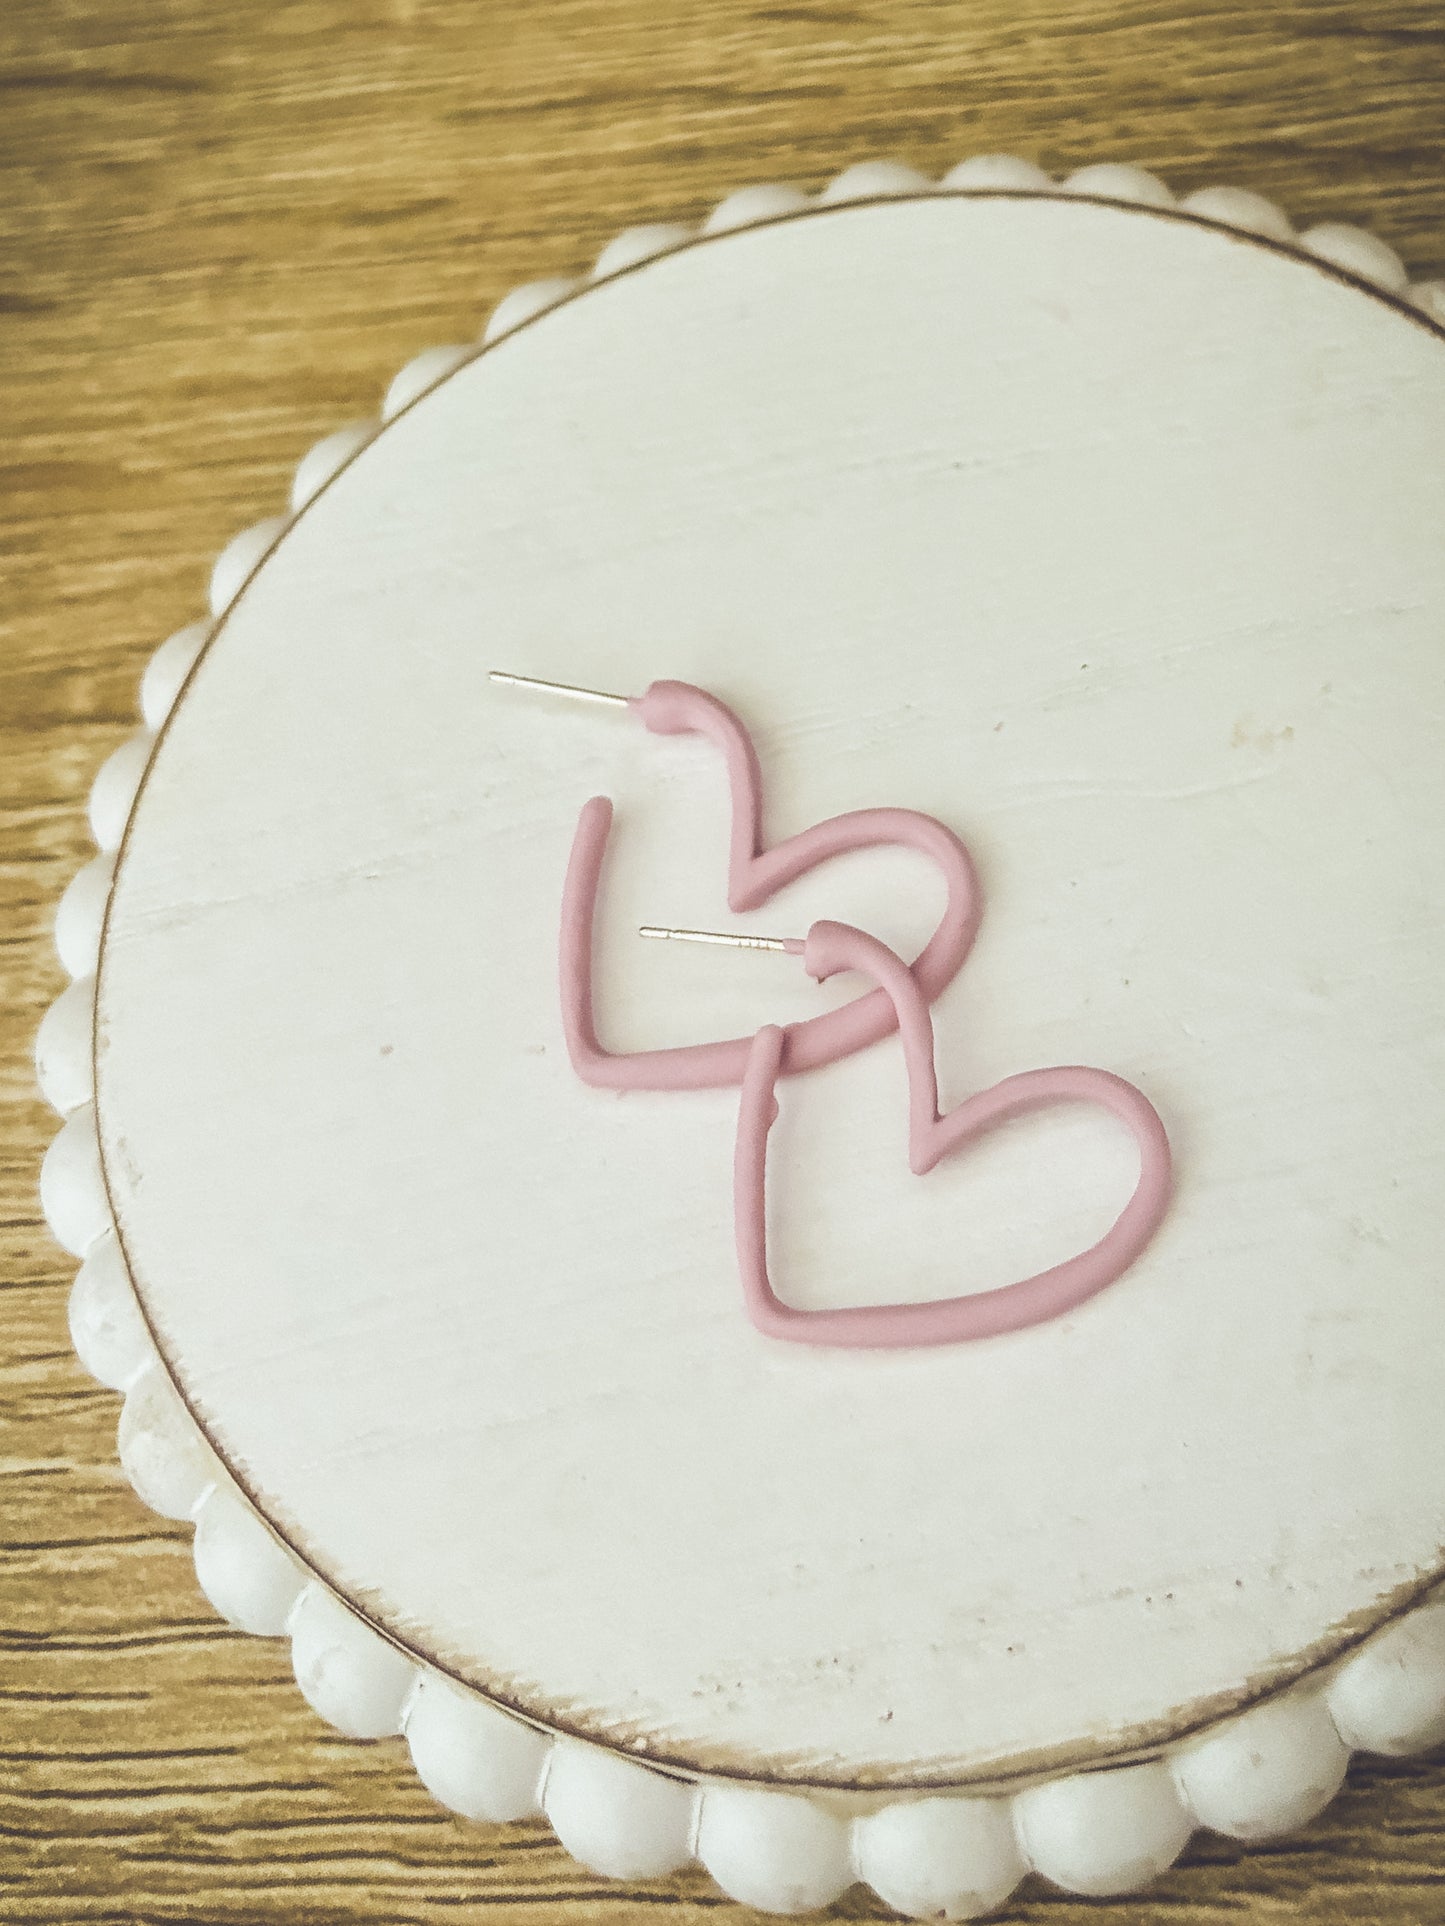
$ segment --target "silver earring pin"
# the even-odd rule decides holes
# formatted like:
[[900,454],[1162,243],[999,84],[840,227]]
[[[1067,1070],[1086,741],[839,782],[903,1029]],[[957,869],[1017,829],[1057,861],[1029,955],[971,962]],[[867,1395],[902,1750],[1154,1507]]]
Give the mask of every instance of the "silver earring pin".
[[639,926],[638,934],[644,938],[718,945],[748,950],[781,953],[795,956],[803,954],[804,942],[800,939],[712,931],[664,926]]
[[489,679],[495,684],[609,706],[627,708],[632,700],[626,696],[494,669],[489,672]]

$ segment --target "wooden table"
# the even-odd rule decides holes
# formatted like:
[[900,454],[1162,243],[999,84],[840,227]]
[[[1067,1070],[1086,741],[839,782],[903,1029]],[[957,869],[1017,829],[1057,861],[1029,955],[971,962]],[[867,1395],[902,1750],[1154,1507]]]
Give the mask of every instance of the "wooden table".
[[[328,1735],[294,1691],[284,1648],[230,1633],[197,1594],[185,1532],[142,1511],[112,1457],[116,1398],[88,1382],[68,1350],[64,1299],[72,1270],[38,1220],[35,1171],[55,1121],[31,1089],[30,1038],[62,979],[47,935],[55,900],[89,852],[83,805],[92,771],[131,726],[138,672],[155,642],[200,612],[209,559],[234,530],[279,506],[290,466],[315,437],[372,408],[394,368],[430,342],[467,339],[510,284],[580,269],[616,229],[639,219],[692,218],[731,186],[777,177],[815,186],[848,160],[891,154],[935,173],[972,150],[1017,150],[1061,171],[1099,157],[1142,162],[1179,187],[1238,181],[1277,197],[1297,220],[1365,218],[1421,276],[1445,274],[1445,23],[1436,0],[1300,0],[1259,10],[1213,0],[833,0],[703,0],[683,9],[636,0],[117,0],[11,0],[0,22],[0,369],[5,397],[0,909],[4,1337],[0,1337],[0,1749],[0,1917],[7,1922],[408,1922],[752,1917],[694,1874],[632,1890],[593,1878],[565,1859],[542,1824],[494,1831],[449,1818],[419,1788],[400,1744],[357,1745]],[[1148,1901],[1082,1902],[1026,1885],[1008,1920],[1423,1922],[1445,1916],[1445,1776],[1439,1762],[1359,1763],[1340,1801],[1298,1841],[1253,1854],[1203,1838]],[[854,1920],[886,1917],[860,1888],[839,1909]]]

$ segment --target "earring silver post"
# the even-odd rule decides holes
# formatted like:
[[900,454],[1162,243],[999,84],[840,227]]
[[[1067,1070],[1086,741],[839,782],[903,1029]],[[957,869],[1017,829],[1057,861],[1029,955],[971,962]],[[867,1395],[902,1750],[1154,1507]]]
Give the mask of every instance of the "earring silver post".
[[639,927],[638,933],[641,937],[660,940],[690,942],[796,955],[804,948],[800,939],[784,938],[673,927],[644,925]]
[[496,684],[608,706],[626,708],[631,699],[622,695],[557,682],[501,670],[489,670],[489,680]]

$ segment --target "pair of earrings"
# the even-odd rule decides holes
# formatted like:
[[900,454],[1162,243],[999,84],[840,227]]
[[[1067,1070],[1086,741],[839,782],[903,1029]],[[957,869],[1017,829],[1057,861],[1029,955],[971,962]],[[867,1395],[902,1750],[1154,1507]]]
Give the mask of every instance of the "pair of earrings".
[[[762,830],[762,772],[751,737],[739,718],[716,697],[688,683],[661,680],[633,698],[493,670],[494,682],[630,710],[652,734],[700,734],[720,751],[727,771],[731,803],[727,901],[734,914],[758,908],[789,882],[844,851],[881,846],[910,847],[932,859],[946,883],[946,909],[928,942],[910,965],[874,936],[843,922],[818,921],[802,941],[644,926],[643,936],[717,943],[796,956],[818,982],[846,971],[864,975],[875,986],[841,1007],[786,1028],[766,1024],[753,1036],[630,1053],[609,1053],[596,1038],[592,990],[593,925],[613,806],[596,796],[581,811],[564,884],[558,954],[563,1026],[572,1065],[582,1080],[600,1087],[665,1090],[736,1086],[740,1093],[734,1160],[734,1235],[745,1304],[754,1325],[773,1337],[819,1345],[879,1348],[937,1345],[997,1335],[1058,1317],[1120,1278],[1151,1240],[1169,1204],[1172,1166],[1167,1134],[1155,1108],[1136,1086],[1109,1072],[1084,1066],[1059,1066],[1012,1075],[940,1115],[930,1004],[961,968],[978,928],[982,898],[973,862],[963,841],[936,819],[904,808],[847,811],[769,846]],[[1133,1135],[1141,1167],[1133,1194],[1104,1236],[1083,1252],[1007,1286],[940,1300],[803,1310],[785,1304],[772,1288],[767,1256],[766,1155],[779,1078],[838,1061],[897,1029],[908,1075],[910,1168],[922,1176],[952,1153],[1020,1114],[1065,1104],[1092,1104],[1113,1114]]]

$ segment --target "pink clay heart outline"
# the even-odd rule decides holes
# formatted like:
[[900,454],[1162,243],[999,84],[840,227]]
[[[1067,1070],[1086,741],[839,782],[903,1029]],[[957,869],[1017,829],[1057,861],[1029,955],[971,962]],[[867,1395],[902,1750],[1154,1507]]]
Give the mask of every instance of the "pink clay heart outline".
[[766,1025],[754,1036],[741,1088],[734,1162],[734,1214],[738,1261],[747,1312],[757,1328],[769,1336],[816,1345],[880,1348],[919,1347],[987,1338],[1047,1321],[1077,1306],[1122,1276],[1154,1236],[1171,1199],[1172,1173],[1168,1136],[1154,1106],[1135,1086],[1109,1072],[1081,1066],[1060,1066],[1012,1075],[939,1116],[933,1027],[926,1002],[906,965],[879,940],[846,924],[815,922],[799,950],[809,973],[820,981],[845,969],[870,976],[894,1004],[905,1058],[909,1095],[909,1163],[915,1174],[924,1175],[952,1151],[1017,1115],[1066,1102],[1103,1106],[1129,1128],[1140,1151],[1140,1173],[1135,1191],[1106,1234],[1086,1251],[1022,1280],[995,1289],[942,1300],[805,1310],[786,1305],[773,1292],[767,1265],[766,1204],[766,1140],[778,1113],[775,1091],[783,1050],[783,1031]]
[[[933,860],[945,879],[948,900],[937,927],[911,966],[903,965],[926,1002],[931,1002],[959,971],[972,945],[981,912],[981,895],[972,860],[962,841],[933,817],[902,808],[862,809],[835,816],[768,847],[762,837],[762,772],[751,737],[739,718],[718,699],[687,682],[658,681],[627,705],[653,734],[701,734],[720,748],[725,760],[731,801],[727,901],[735,914],[755,910],[796,877],[846,851],[881,846],[911,847]],[[560,929],[559,968],[563,1029],[572,1066],[581,1080],[598,1087],[657,1090],[730,1087],[742,1083],[754,1044],[750,1036],[627,1053],[606,1051],[596,1036],[592,984],[594,919],[601,874],[613,811],[607,797],[593,797],[580,812],[564,884]],[[898,1023],[895,1003],[882,989],[873,989],[832,1010],[782,1030],[779,1074],[792,1074],[837,1061],[886,1036]]]

